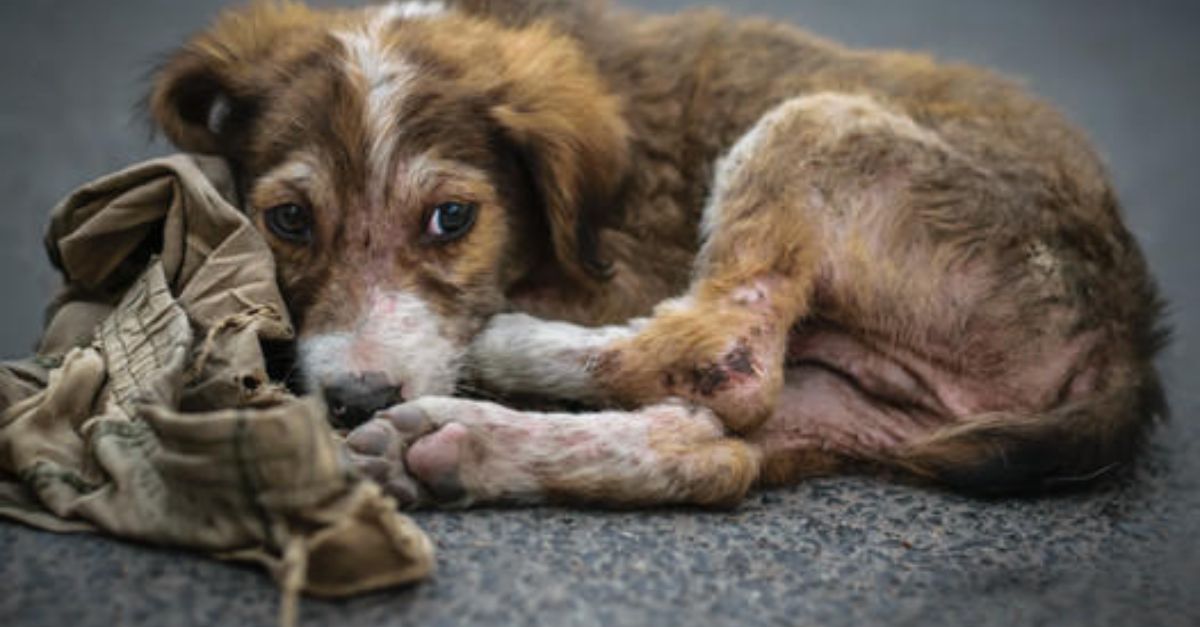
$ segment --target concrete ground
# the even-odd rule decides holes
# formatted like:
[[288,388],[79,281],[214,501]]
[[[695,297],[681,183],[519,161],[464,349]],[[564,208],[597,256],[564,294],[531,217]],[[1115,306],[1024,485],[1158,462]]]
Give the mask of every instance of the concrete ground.
[[[302,624],[403,625],[810,625],[1200,625],[1200,367],[1200,212],[1194,207],[1200,147],[1200,46],[1196,35],[1200,6],[1188,1],[895,0],[759,0],[723,3],[735,12],[773,15],[857,45],[927,49],[944,57],[982,63],[1023,78],[1090,131],[1111,165],[1131,223],[1171,301],[1176,340],[1162,360],[1176,416],[1155,436],[1150,454],[1118,479],[1079,494],[1033,499],[984,501],[862,478],[822,480],[756,496],[732,513],[679,510],[618,513],[549,508],[422,513],[417,518],[440,545],[440,572],[425,585],[339,602],[304,602]],[[47,209],[62,195],[88,179],[165,150],[131,114],[150,62],[215,13],[220,0],[126,0],[111,2],[13,0],[0,4],[0,191],[6,205],[0,237],[0,282],[5,294],[0,323],[0,358],[27,353],[54,279],[39,246]],[[262,573],[189,554],[133,545],[101,537],[59,536],[0,522],[0,625],[267,625],[275,620],[277,589]],[[684,5],[682,0],[649,0],[636,3],[660,11]]]

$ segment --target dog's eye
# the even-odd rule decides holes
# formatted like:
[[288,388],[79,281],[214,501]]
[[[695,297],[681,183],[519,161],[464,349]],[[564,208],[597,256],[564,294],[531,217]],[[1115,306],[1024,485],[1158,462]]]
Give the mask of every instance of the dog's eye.
[[478,208],[473,203],[453,202],[448,202],[436,206],[430,215],[425,229],[426,235],[436,241],[444,242],[456,239],[464,235],[473,226]]
[[312,235],[312,217],[311,212],[308,208],[292,203],[275,206],[267,210],[264,217],[266,225],[276,236],[289,241],[300,243],[307,243],[311,241]]

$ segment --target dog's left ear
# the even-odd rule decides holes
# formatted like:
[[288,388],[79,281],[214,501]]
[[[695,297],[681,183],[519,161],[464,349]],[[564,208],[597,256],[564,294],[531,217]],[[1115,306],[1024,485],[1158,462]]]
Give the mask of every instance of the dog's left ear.
[[574,44],[544,28],[535,27],[523,31],[516,41],[503,45],[505,75],[499,96],[500,102],[492,107],[491,114],[509,141],[518,149],[533,181],[533,187],[545,213],[555,256],[568,274],[584,281],[603,279],[612,272],[597,245],[594,228],[606,212],[615,211],[629,172],[629,130],[621,112],[621,102],[607,89],[596,70]]

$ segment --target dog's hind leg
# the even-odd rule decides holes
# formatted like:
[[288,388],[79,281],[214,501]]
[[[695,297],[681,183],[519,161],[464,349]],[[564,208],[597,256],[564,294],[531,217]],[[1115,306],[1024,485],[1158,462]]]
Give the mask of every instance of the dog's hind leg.
[[716,165],[716,177],[701,221],[701,247],[693,267],[693,281],[684,296],[664,302],[629,337],[613,342],[594,364],[602,388],[624,403],[646,404],[667,396],[678,396],[713,409],[730,429],[742,434],[753,430],[771,415],[783,381],[783,364],[789,332],[794,323],[808,313],[822,259],[821,217],[814,214],[810,196],[815,193],[803,138],[804,131],[823,127],[818,97],[795,98],[766,114]]
[[[704,224],[704,239],[689,292],[660,306],[651,317],[607,330],[539,324],[527,317],[504,317],[482,334],[476,361],[502,391],[539,391],[632,408],[676,396],[713,410],[730,430],[764,445],[768,479],[792,476],[772,460],[789,460],[791,442],[807,460],[811,450],[832,449],[844,457],[879,462],[975,489],[1013,488],[1050,477],[1086,477],[1128,455],[1161,399],[1152,365],[1154,299],[1135,249],[1122,234],[1109,193],[1086,173],[1086,161],[1007,144],[1011,158],[995,160],[998,145],[974,146],[950,127],[939,132],[868,96],[825,94],[790,100],[768,114],[721,163]],[[805,383],[780,411],[780,385],[790,364]],[[1125,285],[1147,298],[1131,299],[1116,286]],[[843,351],[836,335],[865,350]]]
[[[480,337],[472,361],[481,380],[502,391],[542,392],[636,408],[669,397],[681,397],[714,410],[734,432],[748,433],[770,416],[783,379],[783,364],[790,327],[809,312],[822,264],[828,256],[824,248],[828,201],[821,196],[829,186],[863,188],[873,185],[872,173],[856,171],[858,154],[846,154],[846,139],[859,127],[886,127],[897,123],[866,98],[841,95],[814,95],[788,101],[763,117],[717,165],[717,174],[701,226],[702,245],[695,263],[692,283],[685,295],[662,303],[649,318],[596,331],[553,322],[542,326],[527,316],[500,316]],[[897,152],[885,146],[877,151]]]
[[348,449],[355,465],[407,505],[428,503],[463,506],[478,503],[530,503],[560,501],[618,506],[640,506],[679,503],[727,507],[740,501],[759,475],[758,447],[726,435],[721,423],[710,410],[674,402],[662,403],[631,412],[611,411],[588,414],[557,414],[522,412],[486,402],[428,396],[381,413],[348,436]]
[[[813,471],[814,456],[880,463],[973,489],[1014,489],[1046,480],[1069,481],[1092,476],[1127,456],[1162,399],[1150,359],[1155,347],[1153,291],[1132,241],[1121,228],[1111,196],[1084,156],[1036,150],[1005,135],[984,146],[965,138],[956,123],[938,130],[865,95],[821,94],[790,100],[772,111],[720,162],[691,287],[682,297],[664,303],[649,317],[620,326],[590,329],[514,315],[499,317],[479,336],[468,362],[482,382],[503,392],[543,393],[611,406],[644,407],[674,396],[711,409],[730,431],[743,436],[759,455],[765,482],[785,482]],[[792,379],[781,401],[785,368]]]

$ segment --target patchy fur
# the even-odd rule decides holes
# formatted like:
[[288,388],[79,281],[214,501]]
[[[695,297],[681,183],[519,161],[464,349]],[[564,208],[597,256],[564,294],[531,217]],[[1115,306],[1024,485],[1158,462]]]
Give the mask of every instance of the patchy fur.
[[[299,325],[302,363],[312,387],[330,394],[347,377],[364,398],[412,400],[359,426],[348,439],[358,465],[408,501],[460,502],[578,500],[616,505],[737,502],[752,484],[777,484],[865,465],[905,471],[968,490],[993,491],[1046,487],[1092,478],[1130,457],[1151,421],[1165,410],[1152,358],[1162,342],[1157,294],[1099,160],[1078,131],[1013,84],[977,69],[906,53],[853,51],[782,24],[732,19],[711,10],[652,17],[566,0],[400,2],[358,10],[315,11],[293,3],[262,3],[224,15],[163,66],[149,102],[158,124],[181,148],[223,154],[237,167],[247,210],[276,251],[282,285]],[[458,386],[507,398],[548,398],[593,407],[593,412],[539,414],[473,400],[442,398]],[[429,239],[431,215],[448,201],[475,207],[469,232],[448,242]],[[273,236],[269,212],[285,203],[311,210],[311,242]]]

